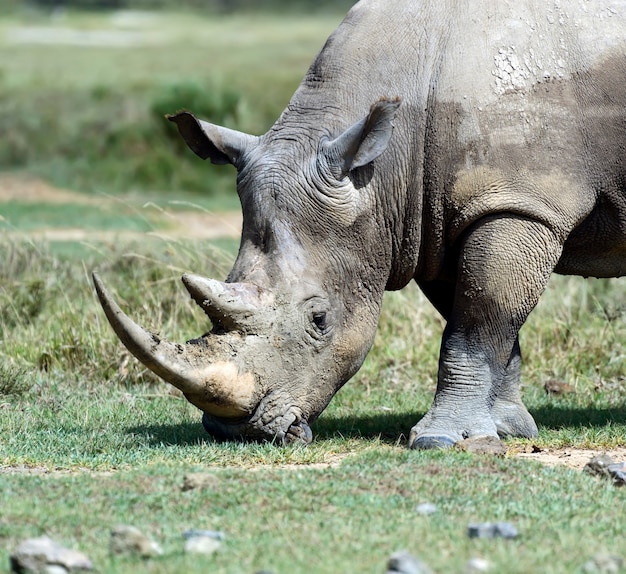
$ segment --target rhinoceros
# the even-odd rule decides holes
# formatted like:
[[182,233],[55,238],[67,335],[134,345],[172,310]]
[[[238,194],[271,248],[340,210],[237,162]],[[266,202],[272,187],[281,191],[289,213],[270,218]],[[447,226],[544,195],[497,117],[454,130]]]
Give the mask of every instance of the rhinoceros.
[[215,164],[233,164],[238,170],[237,188],[243,211],[243,228],[238,256],[225,282],[188,273],[182,277],[185,287],[210,318],[213,331],[183,344],[172,343],[139,327],[120,310],[96,275],[95,284],[103,309],[120,340],[143,364],[177,388],[203,412],[203,424],[211,435],[308,443],[312,438],[310,426],[340,387],[357,372],[373,342],[385,290],[398,290],[414,279],[446,321],[440,352],[437,388],[431,408],[409,433],[410,448],[444,448],[473,435],[533,437],[538,427],[521,401],[519,331],[553,273],[613,278],[626,273],[626,0],[363,0],[355,5],[321,49],[283,113],[267,133],[258,137],[208,123],[185,111],[169,116],[192,151]]

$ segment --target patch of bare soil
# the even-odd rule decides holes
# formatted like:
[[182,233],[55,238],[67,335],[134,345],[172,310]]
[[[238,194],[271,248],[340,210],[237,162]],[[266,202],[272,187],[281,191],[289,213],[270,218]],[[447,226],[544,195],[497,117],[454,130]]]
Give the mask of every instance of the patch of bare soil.
[[225,237],[236,238],[240,237],[242,228],[242,215],[238,212],[212,213],[192,211],[171,212],[170,217],[174,223],[173,231],[180,237],[184,237],[192,239],[212,238]]
[[[15,465],[0,465],[0,475],[19,475],[55,477],[60,477],[87,474],[95,476],[111,476],[115,474],[115,471],[95,471],[87,468],[65,469],[58,469],[39,466]],[[316,463],[290,464],[286,463],[282,464],[261,464],[243,467],[252,472],[268,470],[273,471],[296,471],[312,469],[325,470],[339,467],[343,459],[351,455],[347,453],[340,455],[335,455],[331,457],[325,462]],[[202,480],[202,473],[195,473],[189,476],[198,483],[197,474]],[[199,487],[194,483],[192,486],[183,486],[183,490],[188,490]],[[216,475],[209,473],[205,473],[209,478],[214,479]],[[187,476],[185,484],[193,482]],[[202,483],[198,485],[202,487],[206,485]]]
[[522,452],[515,454],[516,457],[530,460],[534,460],[549,466],[563,466],[578,470],[582,470],[584,467],[592,458],[601,454],[606,454],[612,458],[616,462],[626,461],[626,447],[622,447],[611,449],[586,449],[566,447],[558,449],[544,449],[538,452]]
[[95,471],[86,468],[68,469],[52,469],[45,467],[19,465],[9,466],[0,466],[0,475],[5,474],[15,475],[48,476],[52,477],[69,476],[79,474],[88,474],[96,476],[110,476],[114,474],[114,471]]
[[335,468],[339,467],[343,459],[351,455],[349,453],[339,455],[335,455],[325,462],[316,463],[294,464],[290,464],[286,463],[282,464],[263,464],[250,467],[249,470],[254,472],[258,471],[267,470],[294,471],[314,469],[323,470]]
[[[147,234],[165,239],[201,239],[234,238],[240,237],[242,226],[242,217],[240,212],[216,213],[204,211],[164,211],[160,215],[166,225],[166,229]],[[95,197],[55,187],[37,178],[0,175],[0,203],[12,201],[27,203],[78,204],[100,207],[117,200],[104,197]],[[101,241],[108,242],[137,240],[145,236],[145,232],[125,230],[109,231],[70,227],[49,229],[45,228],[21,232],[7,232],[17,237],[27,235],[29,239],[37,241]]]
[[[592,458],[601,454],[607,454],[616,462],[626,461],[626,447],[610,449],[585,449],[568,447],[559,449],[547,449],[536,452],[521,452],[513,454],[517,458],[537,461],[548,466],[561,466],[582,471],[585,466]],[[50,477],[59,477],[80,474],[90,474],[100,476],[108,476],[113,475],[115,471],[94,471],[85,468],[69,469],[52,469],[45,467],[18,465],[13,466],[9,465],[0,467],[0,474],[49,476]],[[295,471],[313,469],[323,470],[338,468],[343,460],[348,457],[350,453],[334,455],[324,462],[319,463],[287,464],[261,464],[245,467],[250,471],[255,472],[268,470],[275,471]]]
[[147,31],[102,29],[98,30],[82,30],[65,27],[33,26],[21,26],[9,28],[6,33],[6,42],[10,44],[25,45],[55,45],[87,47],[128,48],[142,46],[159,45],[167,42],[167,37],[162,34]]
[[99,204],[101,200],[79,193],[55,187],[38,178],[30,177],[7,175],[0,175],[0,202],[16,201],[25,202],[90,204],[95,205]]
[[166,229],[150,232],[123,230],[97,230],[81,228],[59,228],[30,230],[26,232],[14,232],[9,234],[22,236],[27,235],[30,240],[47,242],[64,241],[87,242],[91,241],[106,242],[129,242],[138,240],[146,236],[161,238],[165,240],[186,239],[203,239],[236,238],[240,237],[242,224],[241,213],[223,213],[217,214],[190,212],[178,212],[168,217],[169,225]]

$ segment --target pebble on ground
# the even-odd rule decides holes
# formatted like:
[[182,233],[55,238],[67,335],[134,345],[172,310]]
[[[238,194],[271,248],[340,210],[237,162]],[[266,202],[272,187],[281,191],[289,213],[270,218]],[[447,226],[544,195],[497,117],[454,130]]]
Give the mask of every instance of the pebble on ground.
[[71,572],[88,571],[93,569],[92,564],[86,555],[81,552],[63,547],[47,536],[28,539],[21,543],[10,557],[11,571],[22,574],[39,574],[43,572],[50,574],[65,574]]
[[118,525],[111,531],[110,546],[110,551],[112,555],[135,555],[144,558],[149,558],[162,555],[162,548],[154,541],[133,526],[125,525]]

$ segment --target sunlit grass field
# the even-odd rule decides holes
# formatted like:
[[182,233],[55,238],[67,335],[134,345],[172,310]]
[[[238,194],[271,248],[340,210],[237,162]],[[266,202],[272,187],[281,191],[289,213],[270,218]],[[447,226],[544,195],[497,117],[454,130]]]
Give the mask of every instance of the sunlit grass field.
[[[308,448],[289,448],[268,444],[216,443],[202,431],[199,412],[130,357],[114,336],[95,300],[88,274],[98,268],[130,315],[143,325],[179,342],[206,331],[207,321],[181,288],[177,277],[189,270],[223,278],[236,249],[235,240],[218,250],[188,242],[159,242],[116,249],[102,246],[78,260],[54,256],[44,247],[8,243],[3,246],[3,273],[0,283],[0,505],[0,562],[22,538],[44,533],[87,552],[103,572],[178,571],[253,572],[265,567],[277,572],[382,572],[388,554],[405,547],[440,571],[460,572],[472,556],[487,558],[498,572],[574,572],[595,552],[622,550],[621,518],[626,508],[623,490],[579,472],[516,459],[512,453],[531,444],[545,449],[565,446],[603,449],[624,445],[624,347],[623,284],[556,277],[524,330],[522,341],[526,354],[524,398],[542,429],[535,441],[509,441],[510,456],[500,460],[454,452],[409,452],[404,445],[408,430],[429,406],[434,386],[442,322],[414,286],[387,296],[375,344],[361,372],[339,392],[313,428],[315,440]],[[133,523],[161,541],[165,556],[149,563],[110,559],[106,542],[109,530],[119,522]],[[182,554],[181,533],[191,527],[223,530],[228,538],[219,554],[207,559],[192,559]],[[470,541],[464,533],[469,521],[511,520],[522,532],[518,541]],[[214,473],[218,482],[209,489],[181,492],[184,474],[200,471]],[[542,383],[553,377],[569,382],[575,391],[563,397],[546,396]],[[414,509],[420,502],[434,502],[440,509],[432,518],[418,515]]]
[[[588,447],[599,450],[626,445],[626,285],[624,281],[555,277],[522,332],[524,398],[540,427],[538,440],[509,440],[507,457],[492,458],[457,452],[411,452],[404,447],[408,431],[431,405],[443,322],[414,285],[386,297],[375,344],[360,372],[337,395],[312,429],[316,440],[307,448],[287,448],[270,444],[217,443],[203,432],[199,412],[130,357],[113,334],[95,298],[89,275],[96,268],[131,318],[176,342],[197,336],[211,327],[178,280],[187,271],[224,279],[236,254],[238,240],[198,241],[158,237],[163,221],[154,219],[150,203],[191,198],[203,207],[236,205],[233,195],[223,203],[228,187],[233,193],[233,173],[184,156],[148,110],[165,85],[190,82],[233,87],[240,96],[232,120],[239,129],[261,134],[280,111],[339,16],[291,17],[237,16],[222,18],[159,14],[121,26],[112,14],[70,14],[56,22],[36,14],[0,20],[3,57],[0,63],[0,95],[19,112],[19,122],[1,117],[0,155],[17,153],[13,173],[26,173],[95,198],[116,196],[113,212],[84,205],[0,203],[0,341],[0,570],[8,567],[8,556],[21,539],[44,534],[90,555],[98,572],[334,573],[383,573],[388,555],[403,548],[420,557],[437,572],[463,572],[469,558],[484,557],[496,572],[578,572],[592,554],[623,551],[624,492],[604,480],[564,468],[549,468],[513,457],[516,450],[528,448]],[[17,42],[15,29],[36,27],[138,32],[142,43],[122,49]],[[110,530],[119,523],[132,523],[161,543],[165,555],[151,561],[111,559],[107,545]],[[47,225],[134,232],[134,240],[47,244],[32,239],[34,230]],[[182,553],[182,532],[191,528],[222,530],[227,538],[218,554],[205,559]],[[465,534],[468,522],[512,521],[521,533],[515,541],[469,540]],[[182,492],[183,476],[201,470],[217,477],[212,487]],[[547,396],[542,386],[550,378],[569,383],[573,392],[560,396]],[[414,508],[421,502],[434,502],[439,510],[432,516],[419,515]],[[140,139],[127,138],[144,119],[151,127]],[[186,181],[178,173],[197,163],[203,169]],[[136,151],[149,140],[153,154]],[[205,195],[193,190],[205,183]]]

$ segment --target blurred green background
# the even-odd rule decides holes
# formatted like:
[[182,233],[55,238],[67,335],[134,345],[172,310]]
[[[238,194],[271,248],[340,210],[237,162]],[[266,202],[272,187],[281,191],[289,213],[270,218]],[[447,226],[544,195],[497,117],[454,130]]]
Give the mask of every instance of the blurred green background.
[[175,127],[162,117],[185,107],[207,120],[252,133],[263,133],[281,113],[315,55],[351,5],[350,1],[301,0],[297,1],[257,0],[81,0],[28,2],[5,0],[0,8],[0,173],[40,178],[54,186],[87,193],[138,195],[151,201],[174,191],[179,199],[190,199],[200,192],[203,198],[225,199],[224,208],[237,208],[233,168],[212,168],[198,159],[180,142]]

